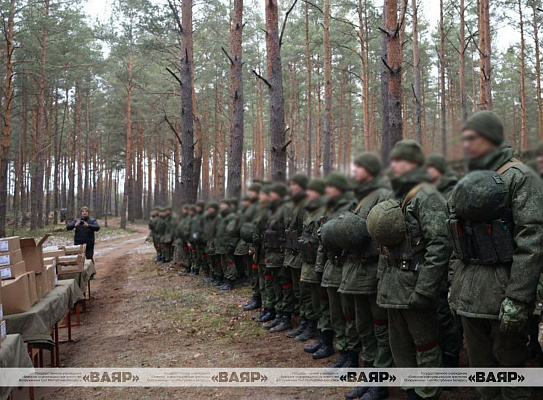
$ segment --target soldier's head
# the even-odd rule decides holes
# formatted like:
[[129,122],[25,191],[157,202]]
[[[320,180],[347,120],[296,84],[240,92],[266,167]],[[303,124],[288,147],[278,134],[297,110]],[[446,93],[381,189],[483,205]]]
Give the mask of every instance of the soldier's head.
[[331,199],[335,198],[342,195],[350,189],[350,186],[346,175],[342,173],[338,172],[331,172],[326,179],[326,185],[325,192],[327,196]]
[[205,202],[202,200],[198,200],[195,205],[195,212],[198,213],[202,213],[205,207]]
[[259,193],[259,199],[258,197],[259,204],[264,205],[266,205],[270,200],[269,193],[270,195],[270,189],[268,185],[262,187]]
[[354,180],[358,183],[366,183],[370,181],[381,173],[382,169],[382,164],[381,159],[376,153],[370,152],[363,152],[356,157],[354,161],[353,170],[353,176]]
[[249,186],[247,193],[250,198],[254,201],[258,199],[261,188],[261,186],[260,184],[255,182]]
[[462,139],[463,147],[469,158],[474,159],[480,158],[490,153],[504,142],[504,126],[502,121],[498,115],[492,111],[488,110],[483,110],[474,114],[467,120],[462,129]]
[[406,139],[396,143],[390,154],[391,162],[390,168],[394,177],[398,177],[408,173],[423,165],[425,161],[425,158],[423,150],[419,143],[411,139]]
[[245,209],[249,207],[252,202],[252,198],[248,195],[244,196],[243,196],[241,200],[241,205],[243,209]]
[[325,194],[326,188],[326,182],[322,179],[318,178],[314,178],[309,181],[306,191],[307,197],[310,201],[315,200],[321,197]]
[[164,207],[164,215],[167,216],[171,215],[171,210],[172,212],[171,206],[168,206]]
[[82,219],[83,218],[88,218],[89,216],[89,208],[86,206],[82,206],[80,210]]
[[209,215],[217,212],[219,208],[219,207],[218,203],[214,202],[210,202],[207,206],[205,211],[206,215]]
[[151,217],[155,217],[159,214],[158,213],[157,207],[153,207],[151,210]]
[[445,173],[447,169],[447,164],[446,160],[444,156],[440,154],[431,154],[426,157],[426,168],[428,172],[431,177],[434,184],[437,184],[438,182]]
[[162,206],[158,206],[157,209],[157,213],[159,217],[164,217],[165,213],[164,212],[164,207]]
[[287,188],[284,183],[277,182],[270,185],[270,192],[269,196],[271,201],[276,201],[280,200],[286,196],[287,194]]
[[188,212],[189,216],[191,216],[195,215],[195,206],[193,205],[189,205],[188,208]]
[[230,203],[228,199],[224,199],[220,202],[219,207],[219,209],[222,213],[230,208]]
[[303,174],[294,174],[289,180],[289,188],[292,196],[295,196],[302,192],[306,190],[309,178],[307,176]]
[[234,197],[227,199],[229,205],[233,210],[237,210],[237,209],[239,206],[239,202],[238,198]]
[[188,204],[184,204],[181,209],[181,214],[184,216],[188,214]]
[[539,173],[543,175],[543,140],[538,143],[536,150],[537,162],[537,166]]

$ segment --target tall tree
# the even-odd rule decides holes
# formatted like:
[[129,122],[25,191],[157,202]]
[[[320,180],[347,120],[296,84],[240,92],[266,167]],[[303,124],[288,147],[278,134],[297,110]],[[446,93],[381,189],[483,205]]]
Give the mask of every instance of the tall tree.
[[329,174],[332,168],[331,155],[331,141],[332,95],[332,62],[330,36],[331,0],[324,0],[323,17],[323,62],[324,84],[324,112],[323,141],[323,171],[325,175]]
[[479,35],[479,41],[478,46],[480,54],[480,71],[479,75],[480,87],[479,108],[482,110],[489,110],[493,108],[491,85],[491,75],[492,71],[491,62],[491,42],[490,19],[489,0],[478,0],[478,13]]
[[528,143],[526,122],[527,116],[526,91],[526,86],[525,82],[526,78],[525,53],[525,47],[523,5],[521,0],[518,0],[517,5],[518,5],[520,37],[520,66],[521,102],[520,109],[521,107],[521,121],[520,150],[525,152],[528,148]]
[[416,140],[420,143],[422,143],[422,117],[421,94],[421,81],[420,64],[419,47],[418,24],[418,7],[417,0],[412,0],[412,18],[413,32],[412,36],[413,46],[413,86],[415,106],[415,119],[414,123]]
[[539,140],[543,140],[543,101],[542,96],[541,73],[541,59],[540,55],[539,32],[538,20],[537,13],[542,10],[538,6],[538,0],[532,0],[531,4],[532,8],[533,16],[533,29],[534,37],[535,59],[536,83],[536,93],[538,108],[538,136]]
[[443,156],[447,156],[447,142],[446,109],[446,82],[445,75],[446,77],[445,50],[445,33],[444,10],[443,0],[440,0],[440,64],[440,103],[441,149]]

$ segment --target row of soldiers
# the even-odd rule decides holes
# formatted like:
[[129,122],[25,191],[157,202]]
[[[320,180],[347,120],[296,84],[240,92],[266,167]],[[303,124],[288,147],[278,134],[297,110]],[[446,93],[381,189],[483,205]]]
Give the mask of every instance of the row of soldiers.
[[[524,367],[528,358],[528,330],[536,302],[536,295],[543,264],[543,182],[534,171],[513,157],[513,150],[504,143],[504,127],[499,117],[491,111],[482,111],[471,116],[462,129],[462,143],[469,160],[469,172],[460,182],[441,155],[425,156],[420,144],[412,140],[399,141],[392,150],[390,170],[384,172],[380,156],[366,151],[355,158],[352,177],[334,171],[324,179],[309,179],[301,173],[289,178],[288,187],[281,183],[251,186],[240,208],[231,200],[185,207],[179,223],[168,225],[170,210],[158,211],[158,217],[171,229],[158,240],[159,257],[169,262],[172,244],[181,251],[192,274],[204,271],[207,281],[227,290],[246,277],[252,280],[252,299],[242,306],[246,311],[261,309],[253,318],[271,332],[287,331],[286,336],[304,342],[316,337],[317,341],[305,345],[303,350],[317,359],[340,355],[329,367],[350,368],[362,366],[421,368],[456,367],[465,340],[470,367]],[[479,387],[483,399],[530,399],[530,389],[523,387]],[[347,399],[379,400],[389,398],[388,388],[363,386],[347,393]],[[441,387],[405,387],[407,399],[437,399],[441,393]],[[301,323],[294,329],[292,314],[298,311]],[[153,233],[162,225],[152,222]]]

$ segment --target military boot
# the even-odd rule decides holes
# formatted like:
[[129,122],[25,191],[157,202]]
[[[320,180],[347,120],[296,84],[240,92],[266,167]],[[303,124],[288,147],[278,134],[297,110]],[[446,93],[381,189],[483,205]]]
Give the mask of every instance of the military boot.
[[220,287],[224,283],[223,278],[222,276],[217,276],[212,283],[213,287],[214,286]]
[[260,298],[257,298],[253,297],[253,299],[249,302],[245,303],[243,306],[243,310],[245,311],[249,311],[261,308],[262,306],[262,302]]
[[258,322],[264,323],[262,322],[268,322],[274,320],[276,316],[275,310],[271,310],[265,309],[263,313],[255,320]]
[[407,392],[407,400],[423,400],[423,398],[416,393],[415,389],[409,389],[405,392]]
[[359,353],[354,351],[348,351],[345,363],[340,367],[345,368],[358,368],[359,366]]
[[275,326],[270,329],[270,333],[275,333],[284,331],[292,328],[291,313],[289,312],[285,312],[282,314],[282,318],[279,324]]
[[306,344],[304,347],[304,352],[310,353],[314,353],[322,346],[323,342],[323,332],[321,331],[319,331],[319,336],[317,342],[310,344]]
[[213,283],[215,280],[216,279],[214,274],[211,274],[211,275],[205,278],[204,280],[204,284],[207,285],[213,285]]
[[342,368],[348,363],[348,359],[349,353],[350,352],[341,350],[339,353],[340,355],[338,359],[334,362],[330,364],[326,367],[327,369],[338,368]]
[[349,400],[362,398],[371,388],[372,387],[362,386],[356,388],[351,391],[347,392],[345,395],[345,399]]
[[274,327],[278,325],[282,322],[282,318],[283,314],[280,312],[278,312],[273,320],[267,324],[263,325],[263,328],[267,330],[269,330]]
[[298,326],[294,331],[289,331],[286,335],[286,337],[291,338],[293,338],[301,334],[306,328],[308,324],[308,320],[304,317],[302,317]]
[[307,325],[304,331],[295,337],[296,342],[297,341],[302,342],[312,339],[316,336],[317,332],[317,320],[307,320]]
[[320,359],[329,357],[335,353],[333,342],[333,338],[334,334],[332,330],[327,330],[322,333],[322,344],[317,351],[313,353],[313,359]]
[[224,282],[225,283],[218,288],[221,290],[226,291],[230,291],[234,289],[234,284],[233,280],[229,279],[228,279]]
[[361,400],[384,400],[388,398],[390,394],[389,391],[388,387],[370,387],[368,391],[361,397]]

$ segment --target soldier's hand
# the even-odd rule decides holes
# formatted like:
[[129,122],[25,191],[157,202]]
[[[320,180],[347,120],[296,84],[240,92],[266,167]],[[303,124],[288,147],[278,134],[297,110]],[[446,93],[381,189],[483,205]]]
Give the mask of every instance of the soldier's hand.
[[323,277],[323,272],[321,271],[317,271],[319,272],[316,272],[317,277],[319,281],[322,281]]
[[417,292],[413,292],[410,297],[409,300],[409,304],[412,308],[417,309],[428,309],[433,307],[434,305],[432,299]]
[[248,254],[249,256],[253,256],[254,255],[254,251],[252,250],[248,250]]
[[529,309],[527,304],[509,298],[505,298],[501,305],[499,314],[500,326],[500,330],[505,333],[509,333],[520,332],[528,320]]
[[540,322],[539,325],[538,341],[543,351],[543,322]]

